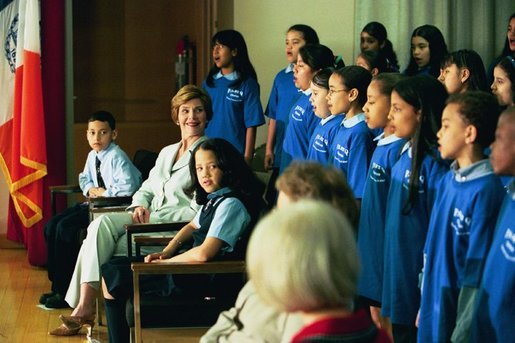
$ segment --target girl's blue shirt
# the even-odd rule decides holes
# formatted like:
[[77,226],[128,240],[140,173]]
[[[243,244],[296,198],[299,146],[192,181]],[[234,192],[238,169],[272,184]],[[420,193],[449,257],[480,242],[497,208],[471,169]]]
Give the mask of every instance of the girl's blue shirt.
[[265,112],[265,115],[276,121],[274,152],[275,157],[274,162],[274,167],[279,167],[283,148],[283,144],[286,128],[288,121],[288,116],[293,105],[296,100],[301,94],[299,90],[295,86],[293,80],[293,64],[290,64],[278,73],[275,78],[273,84]]
[[324,165],[329,164],[330,148],[335,136],[336,136],[342,117],[337,115],[330,115],[329,117],[322,119],[315,129],[311,137],[307,155],[307,160],[316,161]]
[[488,253],[480,287],[477,296],[476,306],[471,326],[472,331],[470,337],[472,342],[513,342],[514,338],[512,329],[515,322],[515,299],[514,295],[515,285],[515,185],[515,179],[513,176],[507,188],[497,221],[492,244]]
[[243,154],[245,150],[246,129],[252,127],[263,125],[265,121],[261,104],[259,86],[256,80],[252,78],[247,78],[236,88],[232,86],[233,82],[239,77],[237,71],[223,76],[220,72],[214,76],[214,86],[210,88],[204,80],[202,87],[207,91],[211,98],[213,103],[213,118],[209,121],[205,131],[206,135],[210,138],[223,138],[231,143]]
[[373,137],[365,122],[365,115],[361,113],[349,118],[344,118],[340,125],[332,143],[330,150],[330,162],[337,168],[343,171],[347,179],[349,185],[357,199],[362,199],[369,165],[374,148]]
[[358,294],[381,303],[383,277],[384,249],[384,236],[387,198],[391,180],[391,169],[398,159],[402,148],[407,141],[392,134],[385,138],[383,133],[374,139],[378,141],[377,146],[372,156],[365,186],[364,194],[362,199],[358,233],[358,247],[360,254],[362,269],[358,284]]
[[310,89],[302,92],[302,94],[292,107],[289,115],[289,119],[283,144],[283,150],[291,156],[293,160],[305,160],[306,158],[309,144],[309,140],[320,120],[321,119],[314,115],[312,106],[310,100],[309,100],[311,93]]
[[[403,214],[403,208],[408,198],[412,159],[411,154],[411,145],[409,141],[403,148],[399,159],[392,168],[390,189],[388,193],[385,222],[384,268],[382,300],[382,314],[391,318],[392,324],[414,325],[420,302],[419,275],[423,265],[423,250],[425,243],[431,211],[434,203],[436,188],[444,174],[450,169],[439,159],[429,155],[424,156],[419,169],[419,182],[417,198],[408,214]],[[433,151],[434,156],[438,156],[437,151]]]
[[[214,201],[223,201],[217,208],[210,226],[206,237],[212,237],[220,239],[225,243],[222,248],[221,252],[224,253],[232,252],[238,240],[242,235],[250,222],[251,218],[244,204],[237,197],[229,197],[227,198],[222,198]],[[209,200],[218,198],[225,194],[231,193],[232,189],[228,187],[224,187],[207,195],[207,199]],[[193,224],[198,228],[200,228],[200,217],[202,210],[207,204],[205,204],[200,211],[198,211],[193,220]]]

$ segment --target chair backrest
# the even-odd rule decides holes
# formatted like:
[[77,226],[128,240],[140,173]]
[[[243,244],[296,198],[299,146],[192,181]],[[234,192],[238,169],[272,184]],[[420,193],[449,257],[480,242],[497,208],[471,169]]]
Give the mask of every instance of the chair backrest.
[[142,180],[146,180],[148,177],[150,171],[154,166],[158,156],[158,153],[143,149],[140,149],[135,152],[133,159],[133,163],[140,172],[142,176]]

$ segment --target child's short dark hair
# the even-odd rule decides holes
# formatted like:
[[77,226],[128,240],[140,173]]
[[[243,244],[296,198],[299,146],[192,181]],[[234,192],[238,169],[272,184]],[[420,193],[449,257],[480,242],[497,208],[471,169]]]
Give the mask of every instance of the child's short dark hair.
[[333,72],[334,72],[334,68],[330,67],[328,67],[318,71],[313,77],[311,82],[319,87],[326,89],[329,89],[329,79]]
[[464,49],[448,53],[441,62],[442,69],[455,63],[458,68],[466,68],[470,71],[469,86],[466,90],[474,90],[489,91],[489,89],[486,78],[486,74],[483,62],[479,54],[473,50]]
[[386,73],[381,73],[372,78],[372,81],[375,81],[379,88],[380,93],[384,95],[390,96],[394,87],[397,83],[408,76],[398,73],[392,73],[388,72]]
[[94,112],[90,117],[89,116],[88,122],[99,121],[108,123],[111,130],[115,130],[116,128],[116,122],[114,117],[110,112],[101,110],[101,111]]
[[315,30],[311,27],[307,25],[303,24],[295,24],[289,28],[287,32],[294,31],[296,31],[302,33],[304,40],[307,44],[319,44],[319,38]]
[[481,91],[468,91],[466,92],[452,95],[447,99],[446,104],[457,104],[459,107],[459,112],[463,119],[469,124],[474,126],[477,131],[477,136],[476,143],[480,145],[483,149],[487,147],[495,140],[495,132],[500,110],[496,97],[489,93]]
[[319,70],[325,68],[334,66],[334,57],[333,53],[331,49],[324,45],[318,44],[307,44],[299,49],[299,54],[304,62],[306,64],[315,72]]
[[368,86],[371,82],[372,76],[370,72],[364,68],[359,66],[351,65],[335,70],[334,74],[338,75],[342,80],[343,85],[349,90],[355,88],[358,90],[358,96],[357,100],[360,106],[362,106],[366,103],[367,99],[367,90]]
[[373,68],[377,68],[379,74],[380,73],[387,72],[388,70],[388,61],[386,57],[383,52],[379,51],[374,51],[368,50],[360,53],[359,56],[361,56],[368,64],[371,72]]
[[506,56],[500,60],[497,65],[500,68],[505,72],[510,80],[511,84],[512,97],[512,101],[515,102],[515,58],[511,56]]
[[245,161],[242,154],[229,142],[221,138],[211,138],[200,143],[193,151],[189,166],[192,184],[186,191],[189,194],[195,196],[196,202],[200,205],[207,203],[207,193],[201,186],[196,173],[196,164],[195,157],[198,150],[212,151],[215,155],[217,164],[223,173],[221,183],[222,187],[229,187],[238,192],[244,197],[256,199],[255,194],[262,194],[264,187],[252,170]]

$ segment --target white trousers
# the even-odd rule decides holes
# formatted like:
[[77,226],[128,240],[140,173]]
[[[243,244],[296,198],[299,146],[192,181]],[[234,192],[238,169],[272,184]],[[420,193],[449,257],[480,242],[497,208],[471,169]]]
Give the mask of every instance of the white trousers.
[[82,283],[88,283],[93,287],[99,289],[100,273],[100,266],[108,261],[114,256],[126,256],[127,252],[127,248],[126,235],[124,225],[132,223],[132,215],[127,212],[118,212],[102,215],[91,222],[87,230],[87,235],[81,247],[70,284],[65,299],[68,304],[74,308],[78,305],[80,297],[80,288]]

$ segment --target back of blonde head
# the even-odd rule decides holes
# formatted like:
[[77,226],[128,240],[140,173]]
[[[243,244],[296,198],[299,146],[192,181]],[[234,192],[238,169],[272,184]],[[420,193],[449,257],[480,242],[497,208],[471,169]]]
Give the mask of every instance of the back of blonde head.
[[345,215],[327,203],[310,200],[301,200],[296,203],[273,212],[266,216],[257,226],[250,240],[247,255],[249,274],[257,292],[263,300],[281,311],[293,312],[298,311],[306,312],[336,308],[351,309],[353,296],[355,295],[359,266],[354,236],[351,225]]

